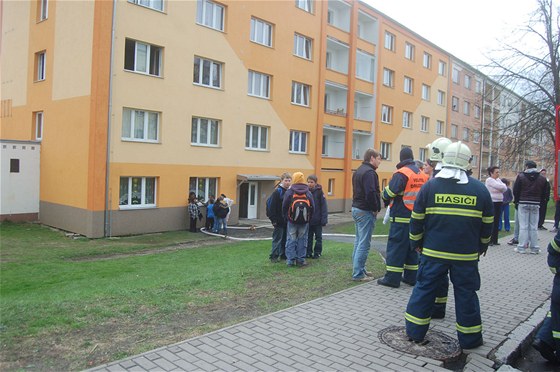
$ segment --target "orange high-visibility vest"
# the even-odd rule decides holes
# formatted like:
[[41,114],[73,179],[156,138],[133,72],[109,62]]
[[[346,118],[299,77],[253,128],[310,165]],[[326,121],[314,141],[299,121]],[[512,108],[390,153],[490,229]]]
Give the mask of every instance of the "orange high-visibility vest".
[[402,194],[403,202],[406,208],[412,211],[417,195],[421,188],[423,184],[427,182],[429,178],[428,175],[422,172],[416,173],[408,167],[404,166],[396,171],[405,175],[408,179],[405,189]]

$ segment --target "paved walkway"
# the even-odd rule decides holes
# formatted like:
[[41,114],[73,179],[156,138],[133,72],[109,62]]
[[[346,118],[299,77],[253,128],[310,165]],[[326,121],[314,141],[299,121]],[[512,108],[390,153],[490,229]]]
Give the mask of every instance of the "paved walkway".
[[[447,371],[440,361],[404,353],[393,349],[379,341],[378,332],[390,326],[404,326],[403,314],[412,288],[404,284],[397,290],[377,285],[374,281],[322,298],[165,347],[94,368],[89,371],[393,371]],[[503,364],[507,365],[543,319],[548,309],[553,278],[546,264],[546,246],[555,234],[547,231],[539,231],[541,255],[517,254],[505,242],[510,238],[502,238],[501,246],[490,247],[487,256],[480,259],[482,287],[479,293],[482,312],[484,345],[468,352],[465,371],[491,371]],[[433,320],[431,327],[456,339],[454,301],[450,289],[447,317],[443,320]]]

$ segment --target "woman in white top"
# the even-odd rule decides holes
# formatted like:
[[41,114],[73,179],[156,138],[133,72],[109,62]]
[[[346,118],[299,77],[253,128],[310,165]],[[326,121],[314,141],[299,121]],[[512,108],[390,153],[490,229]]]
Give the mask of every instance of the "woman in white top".
[[500,175],[499,166],[492,166],[487,169],[489,177],[486,180],[485,184],[491,195],[494,206],[494,221],[492,235],[491,240],[489,245],[499,245],[498,238],[498,224],[501,216],[501,212],[503,200],[503,193],[507,190],[507,186],[503,183],[499,177]]

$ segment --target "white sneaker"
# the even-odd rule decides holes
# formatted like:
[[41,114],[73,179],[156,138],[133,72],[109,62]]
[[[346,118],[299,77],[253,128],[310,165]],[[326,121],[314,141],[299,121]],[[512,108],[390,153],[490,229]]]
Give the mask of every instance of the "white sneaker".
[[523,247],[517,247],[513,250],[516,250],[514,251],[521,254],[525,254],[526,252],[525,248]]
[[531,249],[530,253],[533,254],[540,254],[540,249],[538,248],[534,249]]

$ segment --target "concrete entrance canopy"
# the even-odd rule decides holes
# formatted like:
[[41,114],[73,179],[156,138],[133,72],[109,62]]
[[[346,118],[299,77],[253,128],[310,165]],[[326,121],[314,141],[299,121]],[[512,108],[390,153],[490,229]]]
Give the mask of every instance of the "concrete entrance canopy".
[[237,175],[238,185],[250,181],[279,181],[280,177],[279,176],[271,175],[257,175],[243,174],[239,174]]

